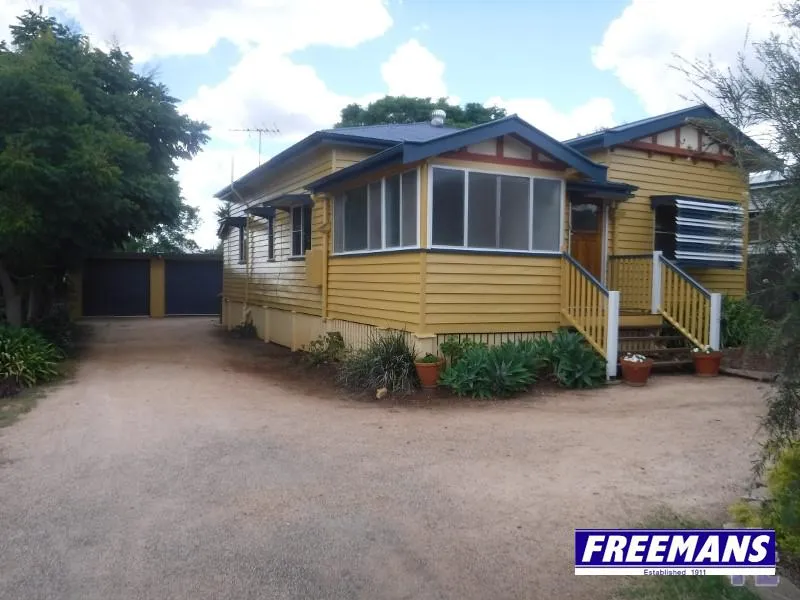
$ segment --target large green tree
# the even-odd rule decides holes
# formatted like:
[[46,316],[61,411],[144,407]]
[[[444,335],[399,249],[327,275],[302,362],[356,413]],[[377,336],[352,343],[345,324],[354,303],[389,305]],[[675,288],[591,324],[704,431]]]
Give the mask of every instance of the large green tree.
[[399,124],[428,121],[434,108],[446,111],[446,125],[463,128],[490,121],[506,116],[505,109],[498,107],[486,107],[478,103],[468,103],[463,106],[448,104],[446,97],[434,101],[430,98],[399,96],[387,96],[369,104],[365,107],[355,103],[346,106],[341,112],[341,120],[335,127],[341,127],[395,123]]
[[775,35],[764,41],[753,44],[749,53],[742,55],[733,67],[720,67],[711,60],[685,64],[681,67],[700,88],[699,97],[710,100],[727,121],[753,134],[771,153],[761,152],[724,122],[711,121],[702,123],[716,137],[726,141],[735,148],[736,159],[744,171],[780,171],[785,178],[784,185],[774,188],[762,202],[764,211],[762,217],[766,239],[758,251],[748,256],[748,267],[762,286],[758,302],[777,302],[782,308],[772,355],[779,364],[780,375],[768,398],[768,411],[763,423],[769,436],[761,466],[767,463],[782,447],[800,438],[800,101],[800,0],[792,0],[781,8],[785,29],[782,37]]
[[13,27],[11,41],[0,46],[0,247],[0,286],[6,318],[15,325],[23,321],[23,299],[29,298],[29,313],[34,301],[38,281],[58,275],[90,253],[118,248],[128,241],[180,224],[184,208],[176,178],[176,159],[192,158],[207,140],[206,125],[192,120],[177,111],[177,100],[152,76],[135,72],[131,56],[116,47],[105,52],[92,46],[86,37],[50,18],[29,11],[19,18],[19,24]]

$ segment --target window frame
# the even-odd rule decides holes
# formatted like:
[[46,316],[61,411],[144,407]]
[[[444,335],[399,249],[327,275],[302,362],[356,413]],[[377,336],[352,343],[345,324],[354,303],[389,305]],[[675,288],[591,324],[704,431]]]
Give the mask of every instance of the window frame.
[[[422,248],[420,239],[421,184],[421,166],[417,167],[369,181],[363,185],[367,190],[367,218],[368,238],[369,240],[369,213],[370,209],[369,194],[369,187],[379,181],[381,189],[381,247],[373,249],[347,250],[335,251],[335,233],[332,234],[332,256],[340,256],[373,254],[402,251],[418,249]],[[416,219],[417,243],[413,245],[403,245],[386,247],[386,179],[396,176],[400,176],[399,188],[402,196],[402,174],[416,172]],[[403,227],[402,223],[403,205],[401,200],[399,224],[399,238],[402,243]],[[334,219],[336,218],[335,203],[335,197],[332,201],[332,214]],[[349,190],[344,190],[335,196],[340,197]],[[346,200],[342,205],[346,208]]]
[[236,228],[238,229],[238,239],[237,243],[238,255],[238,264],[247,264],[248,256],[248,252],[247,235],[246,226]]
[[[307,251],[311,249],[313,233],[311,226],[313,219],[313,205],[299,205],[291,207],[289,220],[290,230],[290,259],[304,259]],[[294,254],[294,235],[296,231],[300,231],[300,238],[301,254]],[[295,229],[295,210],[299,210],[301,216],[299,229]],[[308,216],[308,241],[305,237],[306,231],[305,223],[303,217],[306,213],[306,209]],[[307,248],[305,243],[307,241]]]
[[[566,198],[566,179],[562,177],[531,174],[501,170],[486,170],[478,168],[455,166],[435,163],[429,165],[428,180],[427,241],[427,248],[438,250],[463,252],[486,253],[515,254],[557,256],[561,255],[564,246]],[[468,236],[469,201],[469,173],[524,178],[529,179],[529,208],[530,222],[528,226],[529,250],[473,247],[467,246]],[[464,212],[463,237],[466,245],[458,246],[433,244],[433,191],[434,169],[459,171],[464,173]],[[533,195],[534,183],[535,179],[558,181],[561,188],[559,212],[559,250],[543,250],[531,249],[533,242]]]

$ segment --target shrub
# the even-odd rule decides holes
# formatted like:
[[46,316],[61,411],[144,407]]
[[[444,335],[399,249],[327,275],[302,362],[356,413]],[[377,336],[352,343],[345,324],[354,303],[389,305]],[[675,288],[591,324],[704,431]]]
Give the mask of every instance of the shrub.
[[233,337],[244,339],[256,339],[258,335],[257,329],[253,323],[251,315],[248,314],[245,321],[233,327],[230,332]]
[[58,374],[56,366],[62,355],[58,349],[35,330],[28,328],[19,328],[3,325],[0,329],[0,381],[6,380],[5,388],[9,381],[19,387],[27,387],[53,379]]
[[68,308],[65,304],[61,303],[52,306],[50,310],[44,315],[30,322],[29,326],[37,331],[48,341],[56,346],[60,351],[66,355],[71,355],[75,349],[77,333],[77,328],[74,322],[70,318]]
[[316,366],[333,362],[339,362],[345,357],[346,351],[346,347],[342,335],[338,332],[328,332],[309,343],[305,350],[305,361],[312,366]]
[[518,343],[509,342],[490,348],[483,344],[473,343],[463,350],[459,359],[441,375],[440,383],[460,396],[470,396],[476,398],[485,398],[494,396],[503,397],[512,395],[528,388],[535,380],[535,362],[521,347]]
[[605,362],[579,334],[560,329],[555,335],[552,341],[551,367],[556,380],[565,387],[572,388],[589,388],[598,386],[604,383],[606,374]]
[[475,341],[470,338],[459,339],[449,335],[446,340],[439,345],[439,349],[446,361],[447,365],[451,366],[455,365],[469,348],[480,347],[485,347],[484,343]]
[[423,357],[417,360],[416,362],[422,364],[434,364],[439,362],[439,357],[435,355],[430,353],[426,353]]
[[793,558],[800,556],[800,443],[796,442],[784,449],[768,472],[766,477],[769,496],[760,506],[754,507],[741,503],[734,505],[731,510],[732,515],[740,522],[748,526],[759,527],[775,530],[777,543],[781,551],[788,554]]
[[732,347],[751,346],[757,348],[764,348],[770,340],[773,329],[772,325],[766,318],[762,309],[744,298],[737,300],[726,295],[723,299],[721,331],[722,343],[723,347]]
[[366,348],[351,353],[341,362],[337,375],[337,381],[346,388],[361,391],[385,388],[392,393],[409,393],[420,384],[414,364],[416,353],[413,347],[408,341],[405,332],[393,331],[380,335],[373,335]]
[[539,337],[533,339],[520,341],[516,342],[525,363],[535,374],[542,375],[552,368],[554,362],[553,349],[553,342],[547,337]]

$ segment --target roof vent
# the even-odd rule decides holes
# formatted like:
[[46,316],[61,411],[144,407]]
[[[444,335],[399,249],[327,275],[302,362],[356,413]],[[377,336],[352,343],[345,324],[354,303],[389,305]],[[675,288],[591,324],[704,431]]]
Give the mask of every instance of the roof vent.
[[431,115],[431,125],[435,127],[442,127],[446,118],[446,114],[444,110],[440,109],[435,109]]

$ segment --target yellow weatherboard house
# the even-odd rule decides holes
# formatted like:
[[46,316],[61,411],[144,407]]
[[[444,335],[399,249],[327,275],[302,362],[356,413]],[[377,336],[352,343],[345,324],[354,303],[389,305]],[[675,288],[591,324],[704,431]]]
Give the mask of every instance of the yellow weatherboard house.
[[232,202],[231,216],[222,221],[218,232],[224,243],[223,321],[229,328],[251,320],[262,338],[297,350],[326,331],[339,331],[352,346],[363,344],[373,332],[384,329],[407,330],[420,352],[434,351],[448,335],[471,335],[493,343],[551,333],[564,325],[579,331],[607,361],[609,378],[616,375],[621,331],[668,326],[693,345],[719,347],[722,294],[741,296],[745,294],[748,191],[746,177],[733,164],[733,152],[697,127],[698,119],[718,118],[710,108],[702,105],[560,142],[514,115],[465,129],[448,128],[444,112],[435,110],[430,122],[339,128],[315,132],[218,192],[215,197]]

